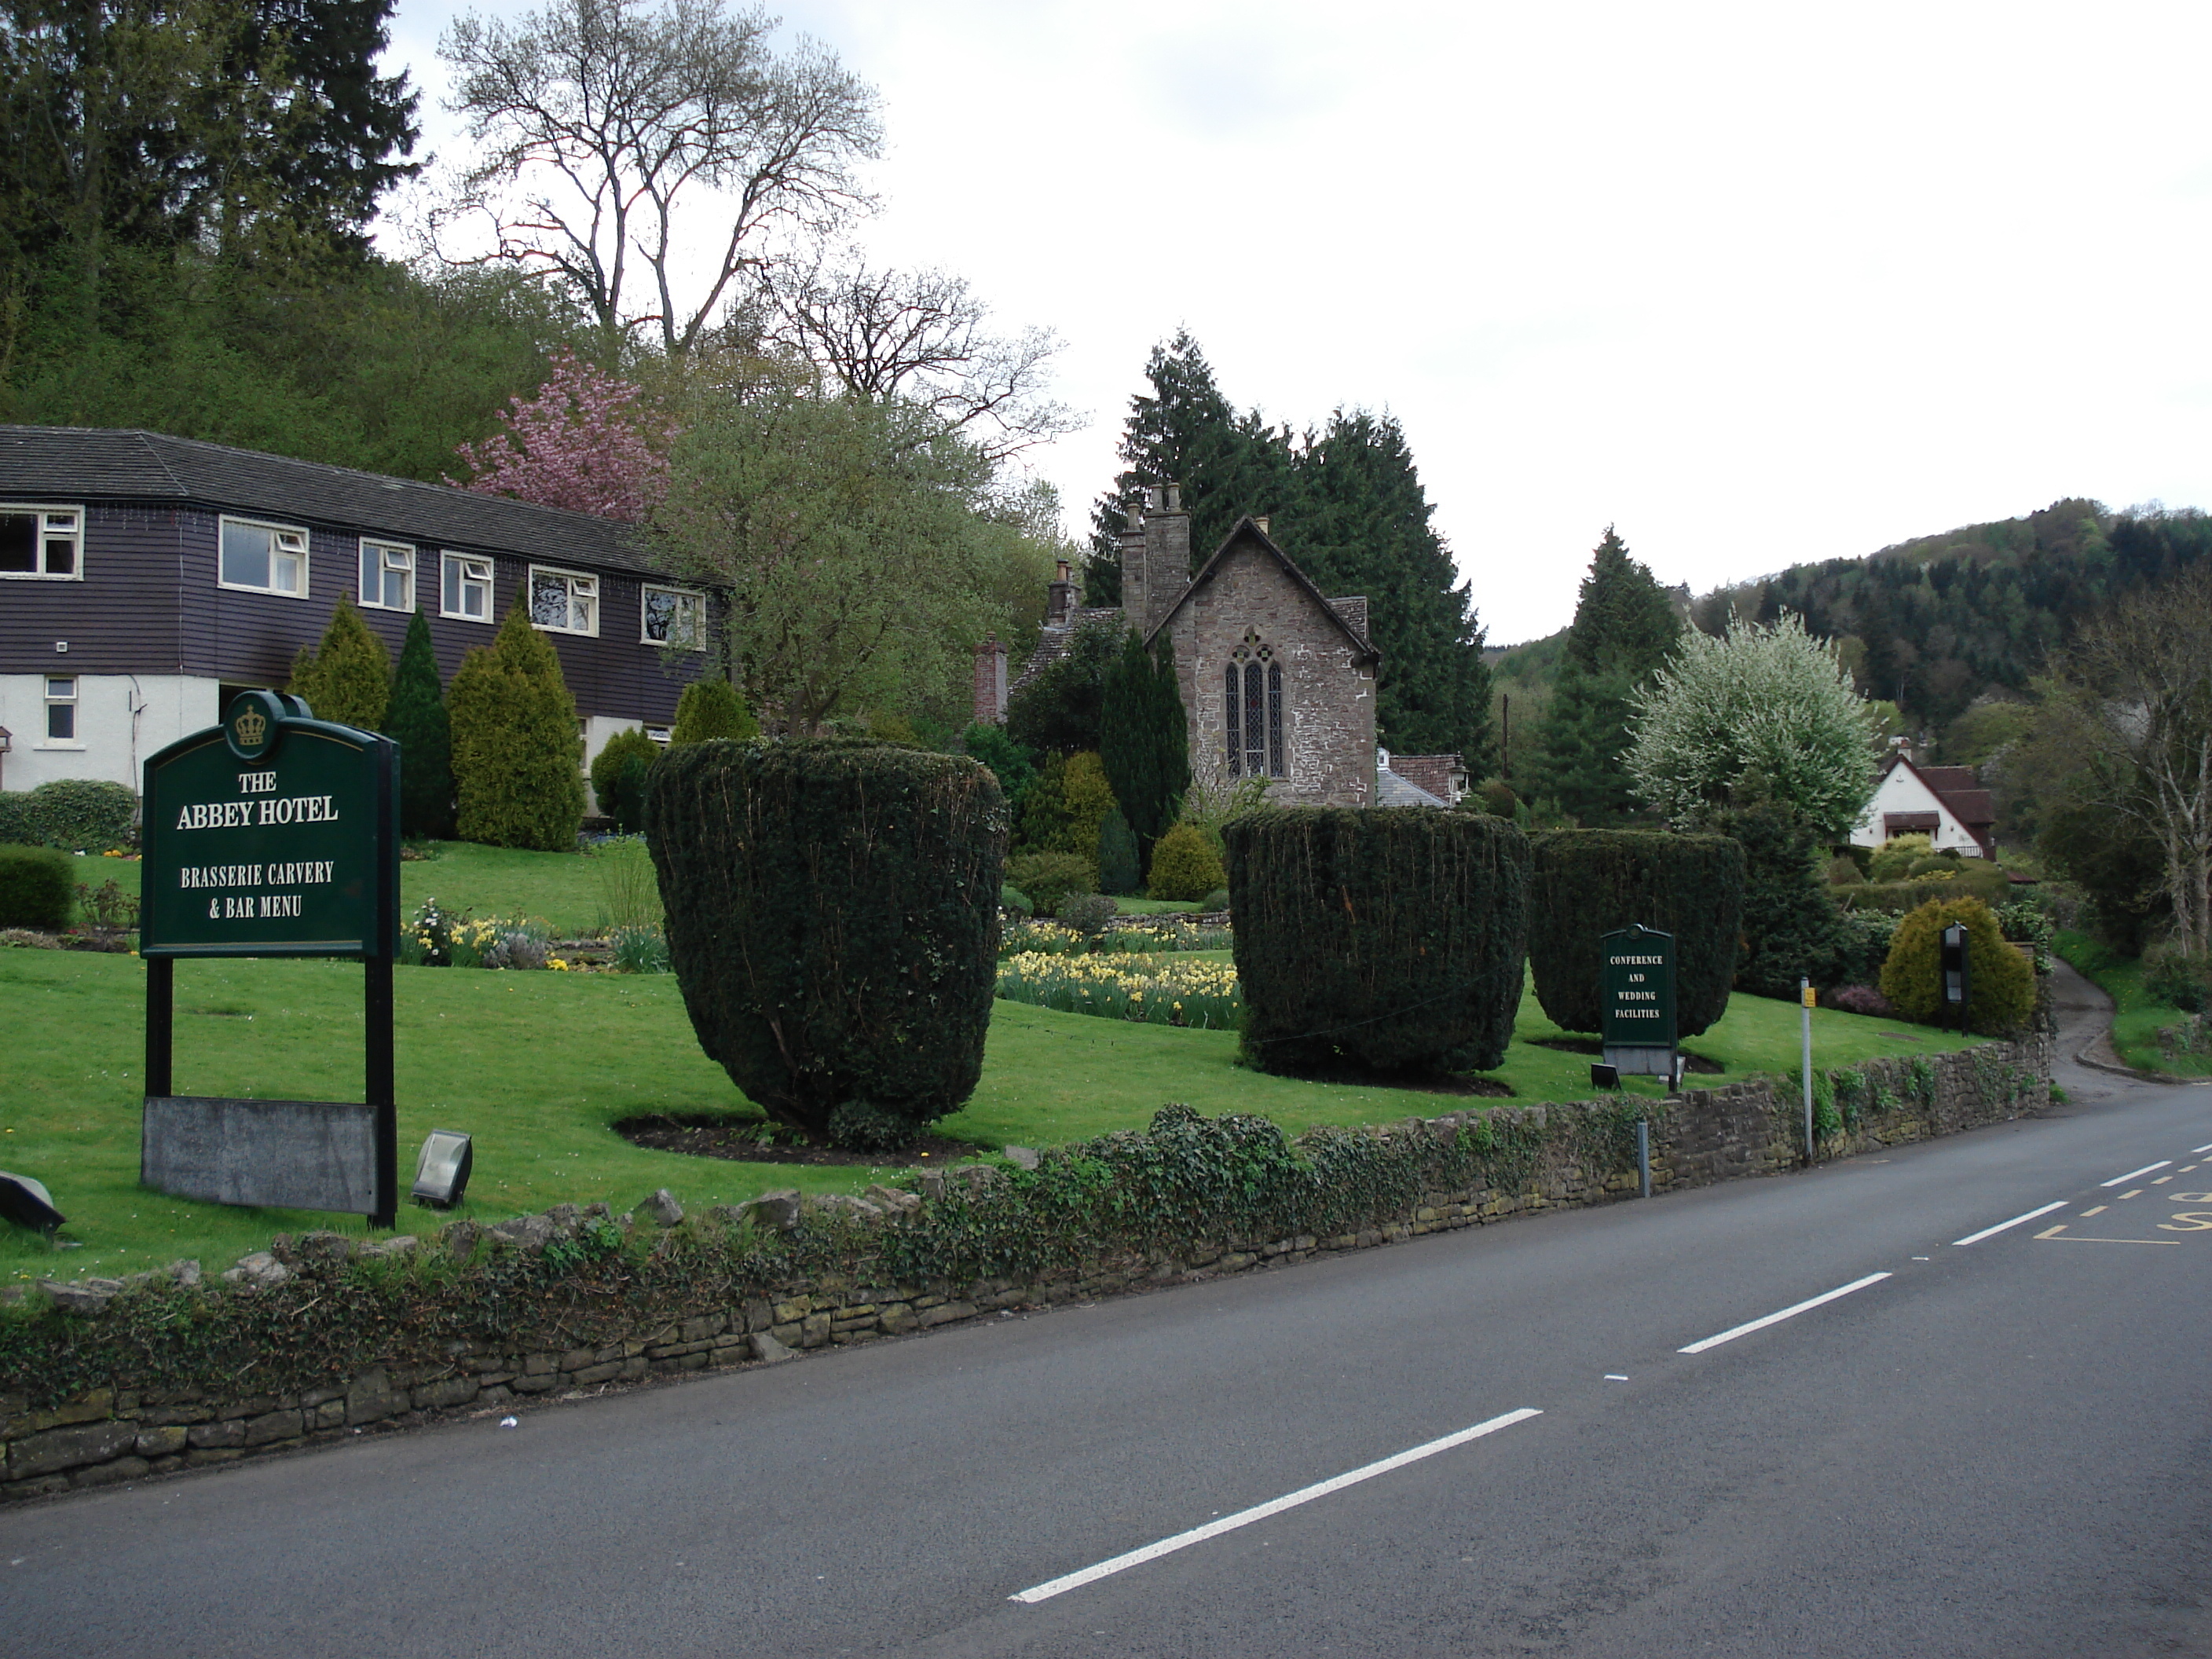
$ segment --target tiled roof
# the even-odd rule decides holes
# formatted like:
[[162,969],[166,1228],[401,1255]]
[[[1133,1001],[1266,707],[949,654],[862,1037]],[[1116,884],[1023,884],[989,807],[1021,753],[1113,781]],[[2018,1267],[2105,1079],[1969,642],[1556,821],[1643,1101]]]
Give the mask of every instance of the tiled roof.
[[178,501],[377,531],[416,540],[532,556],[555,556],[585,563],[647,573],[659,569],[639,529],[619,521],[470,491],[138,430],[0,426],[0,498],[82,501]]
[[1320,589],[1249,514],[1241,518],[1146,637],[1147,643],[1167,629],[1173,617],[1199,590],[1209,583],[1234,546],[1243,541],[1255,544],[1274,560],[1297,586],[1338,627],[1369,662],[1379,662],[1380,655],[1370,641]]
[[1419,806],[1448,807],[1451,805],[1390,769],[1379,769],[1377,775],[1377,805],[1387,807]]
[[1076,610],[1068,626],[1042,629],[1038,646],[1008,688],[1008,698],[1025,688],[1053,663],[1066,656],[1077,630],[1088,623],[1119,620],[1122,613],[1119,608],[1085,608]]

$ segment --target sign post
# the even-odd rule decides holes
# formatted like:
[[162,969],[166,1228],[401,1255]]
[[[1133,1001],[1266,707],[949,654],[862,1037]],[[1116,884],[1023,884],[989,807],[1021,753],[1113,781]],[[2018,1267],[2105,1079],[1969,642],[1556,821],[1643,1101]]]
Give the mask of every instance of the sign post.
[[1966,1030],[1971,975],[1968,931],[1963,924],[1954,921],[1945,927],[1941,935],[1940,951],[1943,998],[1947,1014],[1954,1015],[1961,1034]]
[[1814,1107],[1812,1062],[1811,1012],[1816,1002],[1816,994],[1807,978],[1801,977],[1800,990],[1802,1045],[1801,1074],[1802,1081],[1803,1109],[1808,1166],[1812,1165],[1815,1159]]
[[[142,1183],[163,1192],[214,1202],[332,1210],[366,1214],[375,1227],[396,1224],[398,1194],[392,982],[398,922],[398,745],[387,738],[316,720],[302,701],[256,690],[234,698],[222,726],[185,738],[149,759],[144,769],[140,953],[148,967],[146,1086],[142,1137]],[[180,957],[301,957],[359,959],[364,967],[365,1098],[362,1103],[233,1099],[174,1095],[172,1066],[174,963]]]

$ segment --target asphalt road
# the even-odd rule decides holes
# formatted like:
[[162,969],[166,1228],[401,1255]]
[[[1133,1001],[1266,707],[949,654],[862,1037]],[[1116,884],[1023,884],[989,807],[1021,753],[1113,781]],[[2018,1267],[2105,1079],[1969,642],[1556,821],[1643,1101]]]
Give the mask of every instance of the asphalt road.
[[[1365,1655],[2124,1656],[2212,1652],[2212,1090],[2140,1084],[2066,1065],[2069,1103],[2048,1116],[1784,1177],[1443,1235],[1295,1267],[840,1352],[769,1368],[462,1425],[0,1512],[0,1650],[15,1659],[107,1655]],[[1708,1340],[1863,1279],[1859,1288],[1716,1345]],[[2051,1210],[1969,1245],[1954,1242],[2047,1205]],[[2075,981],[2075,1042],[2095,994]]]

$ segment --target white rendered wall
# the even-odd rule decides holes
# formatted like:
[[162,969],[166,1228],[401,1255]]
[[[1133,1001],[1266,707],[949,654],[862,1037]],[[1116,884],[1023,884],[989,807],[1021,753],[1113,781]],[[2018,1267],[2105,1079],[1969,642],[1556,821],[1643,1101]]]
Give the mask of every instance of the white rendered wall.
[[1937,813],[1939,824],[1931,837],[1933,852],[1955,849],[1963,857],[1982,857],[1982,849],[1972,836],[1909,766],[1895,765],[1880,782],[1871,804],[1850,837],[1852,844],[1879,848],[1884,842],[1883,824],[1886,815],[1892,813]]
[[11,749],[0,761],[0,788],[26,792],[43,783],[61,779],[92,779],[118,782],[137,791],[144,760],[177,739],[219,722],[219,684],[216,679],[169,675],[77,675],[76,739],[65,744],[47,740],[46,675],[0,675],[0,725],[12,732]]

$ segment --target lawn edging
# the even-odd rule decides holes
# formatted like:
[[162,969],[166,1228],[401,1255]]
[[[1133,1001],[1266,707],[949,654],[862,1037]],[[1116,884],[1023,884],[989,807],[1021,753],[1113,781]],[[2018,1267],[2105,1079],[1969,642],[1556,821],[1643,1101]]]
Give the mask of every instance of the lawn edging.
[[[1750,1082],[1658,1100],[1635,1097],[1462,1111],[1370,1129],[1317,1128],[1291,1139],[1265,1119],[1163,1108],[1150,1127],[1043,1152],[1030,1169],[977,1164],[918,1175],[907,1190],[877,1185],[865,1199],[780,1193],[690,1217],[664,1193],[629,1218],[569,1205],[487,1227],[458,1221],[431,1239],[362,1244],[337,1233],[307,1233],[204,1282],[197,1272],[55,1285],[0,1316],[0,1498],[28,1498],[348,1438],[368,1431],[700,1370],[765,1362],[983,1316],[1291,1262],[1636,1193],[1635,1123],[1648,1121],[1655,1193],[1790,1170],[1804,1164],[1801,1093],[1788,1080]],[[1847,1155],[2029,1115],[2049,1104],[2052,1038],[2037,1036],[1815,1074],[1823,1158]]]

